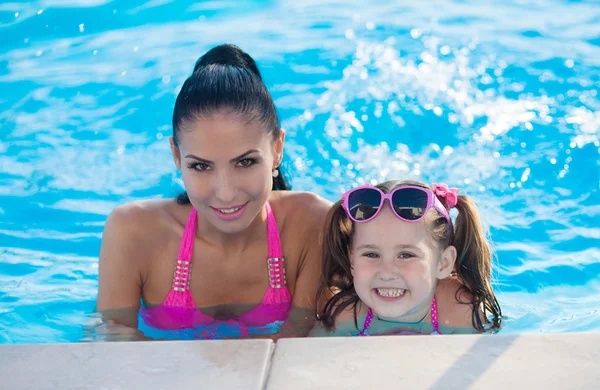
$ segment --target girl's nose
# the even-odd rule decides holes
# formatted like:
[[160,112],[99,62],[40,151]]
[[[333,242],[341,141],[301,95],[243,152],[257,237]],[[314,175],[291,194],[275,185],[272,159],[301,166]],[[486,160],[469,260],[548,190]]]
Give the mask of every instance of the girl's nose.
[[379,278],[383,281],[392,281],[398,279],[399,275],[398,271],[397,270],[394,266],[392,262],[384,261],[383,262],[379,271]]

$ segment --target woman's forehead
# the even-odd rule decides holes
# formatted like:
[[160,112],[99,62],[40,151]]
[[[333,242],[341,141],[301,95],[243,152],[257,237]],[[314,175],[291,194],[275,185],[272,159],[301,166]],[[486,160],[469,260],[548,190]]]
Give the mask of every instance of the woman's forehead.
[[263,127],[259,123],[243,121],[234,117],[226,116],[216,116],[214,117],[201,118],[189,123],[181,133],[179,139],[181,148],[196,155],[201,154],[205,156],[197,156],[206,159],[211,159],[210,156],[220,158],[226,156],[235,157],[251,149],[262,151],[269,146],[272,138]]

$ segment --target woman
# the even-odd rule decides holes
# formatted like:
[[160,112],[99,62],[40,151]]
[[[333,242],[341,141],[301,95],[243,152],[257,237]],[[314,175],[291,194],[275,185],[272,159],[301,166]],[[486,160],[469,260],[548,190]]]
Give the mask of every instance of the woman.
[[199,59],[191,76],[185,81],[175,103],[173,118],[173,135],[170,140],[175,165],[181,172],[186,192],[176,199],[139,201],[117,207],[110,215],[105,226],[100,256],[97,308],[109,323],[109,333],[138,337],[138,308],[147,334],[156,331],[156,338],[199,338],[260,337],[264,335],[306,335],[311,326],[316,306],[314,299],[320,276],[320,230],[331,203],[313,194],[290,191],[278,167],[282,161],[285,132],[280,127],[273,101],[252,58],[234,45],[221,45],[212,49]]

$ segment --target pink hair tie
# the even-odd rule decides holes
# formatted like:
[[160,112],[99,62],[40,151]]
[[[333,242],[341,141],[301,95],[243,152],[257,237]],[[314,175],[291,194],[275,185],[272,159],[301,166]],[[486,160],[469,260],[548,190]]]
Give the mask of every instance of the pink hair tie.
[[445,199],[447,208],[451,209],[455,207],[458,201],[458,197],[459,189],[457,188],[449,188],[446,184],[442,183],[436,184],[438,183],[432,183],[433,192],[440,198]]

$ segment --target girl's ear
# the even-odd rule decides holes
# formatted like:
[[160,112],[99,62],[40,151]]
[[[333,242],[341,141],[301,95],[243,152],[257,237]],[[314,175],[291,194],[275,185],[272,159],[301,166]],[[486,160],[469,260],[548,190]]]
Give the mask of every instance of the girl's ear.
[[455,246],[448,246],[442,253],[441,258],[438,264],[437,277],[439,279],[444,279],[451,275],[452,271],[453,271],[455,262],[457,257],[457,252]]

